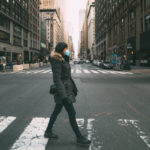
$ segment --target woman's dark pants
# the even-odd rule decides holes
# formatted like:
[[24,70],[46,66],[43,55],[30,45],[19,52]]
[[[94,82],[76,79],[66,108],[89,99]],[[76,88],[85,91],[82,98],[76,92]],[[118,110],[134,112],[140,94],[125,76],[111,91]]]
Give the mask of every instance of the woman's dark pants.
[[77,137],[77,138],[82,136],[81,135],[81,134],[78,127],[76,120],[76,113],[74,107],[72,103],[68,103],[68,101],[64,100],[63,99],[63,104],[56,104],[53,112],[50,119],[48,126],[46,130],[46,132],[50,132],[51,131],[54,124],[58,115],[61,111],[63,107],[63,105],[68,113],[69,117],[69,119],[70,123],[72,128],[74,132]]

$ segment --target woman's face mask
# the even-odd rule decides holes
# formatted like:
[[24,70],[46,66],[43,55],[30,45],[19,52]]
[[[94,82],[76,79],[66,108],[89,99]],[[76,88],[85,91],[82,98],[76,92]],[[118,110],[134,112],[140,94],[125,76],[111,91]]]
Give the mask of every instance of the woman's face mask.
[[64,51],[64,55],[69,56],[70,55],[70,51],[67,49],[65,50]]

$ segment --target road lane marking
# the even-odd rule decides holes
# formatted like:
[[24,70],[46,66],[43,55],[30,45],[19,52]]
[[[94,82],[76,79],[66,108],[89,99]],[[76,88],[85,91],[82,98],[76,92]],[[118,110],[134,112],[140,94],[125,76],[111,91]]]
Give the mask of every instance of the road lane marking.
[[83,72],[87,74],[92,73],[86,69],[82,70],[85,71]]
[[31,122],[20,136],[19,138],[14,144],[11,148],[11,150],[29,150],[33,149],[40,150],[45,150],[45,147],[48,141],[48,139],[46,138],[44,138],[44,133],[48,123],[49,119],[50,118],[33,118]]
[[107,71],[97,70],[98,71],[101,73],[108,74],[108,72]]
[[76,119],[78,126],[81,128],[85,128],[83,127],[84,125],[84,119],[82,118],[78,118]]
[[39,73],[43,71],[46,71],[44,70],[39,70],[32,73],[35,73],[33,74]]
[[95,119],[88,119],[87,122],[87,127],[88,135],[88,139],[91,140],[93,133],[92,129],[93,131],[93,121],[95,121]]
[[48,73],[53,71],[51,70],[46,70],[48,71],[40,72],[43,74]]
[[17,117],[10,116],[8,117],[0,116],[0,133],[1,133],[13,122],[16,118]]
[[98,73],[100,73],[94,70],[92,70],[90,71],[97,74]]
[[[48,142],[48,138],[44,138],[44,133],[48,124],[49,120],[49,118],[37,117],[38,118],[33,118],[29,124],[24,130],[17,140],[15,142],[11,148],[10,150],[35,150],[33,149],[40,150],[45,150],[45,148]],[[92,140],[92,144],[90,145],[89,150],[92,150],[93,148],[96,150],[100,150],[102,146],[101,147],[99,143],[95,144],[95,142],[97,142],[95,137],[94,136],[95,133],[94,132],[93,122],[96,120],[91,118],[89,119],[87,119],[86,125],[85,123],[85,119],[83,118],[77,118],[77,123],[79,127],[79,128],[83,129],[85,124],[88,134],[88,139],[91,140]],[[0,130],[4,127],[6,129],[9,124],[16,119],[16,117],[0,117]],[[5,127],[4,126],[5,123],[1,123],[5,121],[4,120],[8,123],[7,124],[7,126],[5,124]]]
[[118,72],[114,71],[109,71],[109,73],[114,74],[118,74]]
[[75,72],[74,71],[74,69],[71,69],[71,73]]
[[76,72],[77,74],[82,72],[80,71],[82,70],[78,70],[77,68]]
[[150,137],[145,133],[147,132],[141,131],[143,130],[139,127],[138,123],[139,125],[139,121],[137,120],[122,119],[118,119],[118,124],[122,126],[129,126],[131,124],[138,130],[136,132],[137,134],[146,145],[150,148]]

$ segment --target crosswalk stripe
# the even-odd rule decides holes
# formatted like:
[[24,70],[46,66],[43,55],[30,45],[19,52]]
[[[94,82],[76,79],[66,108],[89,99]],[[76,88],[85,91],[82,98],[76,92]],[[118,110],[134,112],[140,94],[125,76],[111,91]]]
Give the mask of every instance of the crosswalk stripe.
[[83,128],[84,124],[84,119],[82,118],[77,118],[76,120],[79,127],[82,128]]
[[0,133],[4,131],[16,118],[16,117],[9,116],[9,117],[0,116]]
[[[111,71],[99,70],[101,69],[97,70],[93,70],[92,68],[92,70],[82,69],[84,70],[80,69],[71,69],[71,73],[80,74],[83,72],[83,73],[88,74],[92,73],[96,74],[100,73],[105,74],[111,74],[118,75],[116,74],[120,75],[118,74],[125,75],[131,75],[135,73],[127,72],[115,71]],[[52,70],[51,69],[47,70],[43,69],[43,70],[26,71],[16,72],[16,75],[18,73],[23,74],[21,73],[29,74],[33,73],[34,74],[40,73],[44,74],[48,73],[52,74]]]
[[78,70],[77,68],[76,72],[77,74],[82,72],[80,71],[82,70]]
[[14,144],[11,148],[11,150],[32,150],[30,149],[35,150],[33,149],[40,150],[45,150],[45,147],[48,141],[49,140],[43,137],[45,136],[43,136],[49,120],[49,118],[33,118],[31,122],[20,136],[19,138]]
[[[44,133],[46,128],[48,124],[49,118],[33,118],[29,125],[28,125],[20,136],[13,145],[10,150],[35,150],[33,149],[40,150],[45,150],[45,148],[48,142],[48,139],[46,138],[44,138]],[[91,139],[93,135],[93,121],[96,119],[87,119],[87,124],[88,138]],[[81,129],[85,127],[84,126],[85,120],[82,118],[76,118],[78,125]]]
[[83,71],[88,74],[91,72],[85,69]]
[[46,71],[44,70],[41,70],[33,72],[34,74],[39,73],[43,71]]
[[93,132],[92,130],[93,128],[93,121],[95,121],[95,119],[91,119],[93,118],[87,120],[87,127],[88,135],[88,139],[91,140]]
[[108,73],[107,71],[97,70],[98,71],[101,73],[105,74],[109,74]]
[[46,73],[53,72],[50,70],[46,70],[48,71],[40,72],[44,74]]
[[114,74],[118,74],[118,72],[113,71],[109,71],[109,73]]
[[100,73],[94,70],[92,70],[90,71],[97,74],[98,73]]

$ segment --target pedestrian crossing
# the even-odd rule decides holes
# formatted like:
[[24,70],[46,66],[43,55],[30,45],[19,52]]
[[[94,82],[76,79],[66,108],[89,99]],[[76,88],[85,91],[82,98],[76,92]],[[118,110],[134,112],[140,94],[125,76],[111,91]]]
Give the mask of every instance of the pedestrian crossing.
[[[10,149],[11,150],[45,150],[48,143],[48,139],[44,137],[44,133],[46,128],[48,124],[49,118],[41,117],[34,117],[36,118],[32,118],[25,128],[12,145]],[[80,118],[76,118],[77,122],[80,129],[86,129],[87,133],[87,138],[92,141],[91,146],[90,144],[89,150],[93,150],[91,149],[97,150],[101,150],[104,145],[100,145],[102,144],[99,144],[104,142],[100,141],[99,137],[95,135],[96,131],[95,133],[94,125],[95,119],[93,118],[86,118],[88,119]],[[140,127],[140,122],[137,120],[121,119],[119,119],[115,122],[120,126],[124,127],[135,128],[133,129],[137,135],[136,138],[139,138],[144,142],[147,147],[147,149],[150,149],[150,134],[148,133]],[[16,121],[16,117],[12,116],[0,116],[0,134],[5,130],[7,130],[11,124],[15,122]]]
[[[39,117],[34,117],[36,118],[32,118],[31,122],[30,122],[15,142],[10,149],[11,150],[45,150],[46,146],[48,142],[48,139],[44,137],[44,133],[48,124],[49,118]],[[96,120],[92,118],[90,118],[86,120],[82,118],[77,118],[77,123],[80,129],[83,129],[85,125],[85,121],[86,123],[87,121],[86,128],[88,134],[87,138],[90,140],[92,140],[93,136],[93,122]],[[0,116],[0,133],[1,133],[8,128],[10,124],[14,122],[16,119],[16,117],[9,116],[11,117]],[[92,147],[94,148],[94,144],[93,142],[89,148],[89,150],[91,150],[91,146]],[[96,146],[100,147],[102,146],[98,145]],[[96,150],[96,147],[95,148]]]
[[[82,69],[71,69],[71,72],[74,76],[74,74],[78,75],[83,74],[91,75],[96,74],[96,75],[100,74],[109,75],[132,75],[134,74],[130,72],[118,71],[107,70],[93,69],[84,69],[80,68]],[[43,69],[39,70],[31,70],[27,71],[15,72],[10,73],[12,74],[28,74],[26,75],[35,74],[52,74],[52,70],[50,69]]]
[[4,131],[16,118],[17,117],[11,117],[13,116],[8,117],[0,116],[0,133]]

